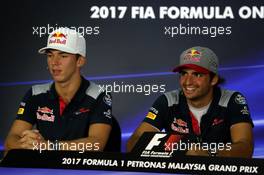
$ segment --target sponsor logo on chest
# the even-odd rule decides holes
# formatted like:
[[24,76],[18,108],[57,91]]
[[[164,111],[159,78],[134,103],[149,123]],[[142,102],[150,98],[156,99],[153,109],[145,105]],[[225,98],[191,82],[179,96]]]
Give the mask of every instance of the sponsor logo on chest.
[[216,118],[213,120],[212,126],[215,126],[220,124],[224,122],[224,119]]
[[38,107],[36,114],[37,115],[37,119],[40,120],[45,121],[54,122],[55,118],[55,117],[53,113],[53,109],[51,109],[47,107]]
[[171,129],[174,131],[185,134],[189,133],[189,129],[187,123],[188,122],[186,122],[181,119],[174,118],[173,122],[171,124]]

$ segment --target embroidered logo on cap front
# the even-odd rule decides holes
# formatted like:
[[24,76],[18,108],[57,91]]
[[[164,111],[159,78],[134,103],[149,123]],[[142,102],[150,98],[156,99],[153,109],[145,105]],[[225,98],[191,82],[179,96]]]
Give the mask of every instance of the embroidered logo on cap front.
[[36,113],[37,117],[37,119],[45,121],[54,122],[55,116],[53,114],[53,110],[52,110],[47,107],[38,107],[38,109]]
[[49,44],[61,44],[65,45],[66,43],[67,35],[64,34],[60,32],[57,32],[55,33],[50,37]]
[[185,54],[184,61],[201,62],[200,61],[202,53],[199,51],[195,49],[193,49],[189,51]]

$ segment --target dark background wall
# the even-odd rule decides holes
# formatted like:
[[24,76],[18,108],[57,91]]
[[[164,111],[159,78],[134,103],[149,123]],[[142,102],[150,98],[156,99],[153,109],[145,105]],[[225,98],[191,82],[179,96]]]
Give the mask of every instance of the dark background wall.
[[[85,27],[89,26],[93,28],[92,34],[84,34],[87,41],[87,55],[88,63],[82,70],[84,76],[99,84],[113,84],[113,82],[127,84],[152,84],[165,84],[166,91],[178,88],[178,76],[169,72],[177,64],[180,53],[189,47],[198,45],[208,47],[215,51],[220,60],[220,74],[228,80],[224,87],[240,91],[247,97],[253,119],[256,125],[254,129],[255,139],[255,157],[264,157],[263,144],[263,137],[260,133],[264,131],[263,109],[264,89],[263,77],[264,73],[264,48],[263,44],[264,38],[263,32],[264,26],[263,19],[241,19],[237,14],[238,8],[244,5],[251,6],[260,6],[264,4],[259,1],[216,1],[212,0],[190,1],[175,0],[171,1],[158,0],[154,1],[139,1],[135,0],[125,1],[83,1],[77,0],[73,1],[51,0],[42,1],[29,0],[25,1],[10,1],[5,5],[1,5],[1,48],[0,93],[1,100],[0,113],[0,140],[2,144],[15,117],[19,103],[24,94],[33,84],[47,82],[50,78],[47,68],[45,56],[38,54],[37,50],[46,44],[47,34],[41,37],[33,33],[33,28],[52,26]],[[172,20],[168,19],[158,20],[131,19],[128,15],[123,19],[91,19],[90,7],[94,5],[101,6],[119,6],[123,5],[128,7],[135,6],[152,6],[155,10],[162,6],[231,6],[236,19],[214,19],[210,20],[204,19],[178,19]],[[123,147],[129,136],[143,119],[152,103],[162,93],[153,93],[147,96],[142,93],[113,93],[113,112],[122,127],[123,137]],[[216,37],[210,37],[210,35],[179,35],[172,38],[164,34],[164,26],[179,26],[179,24],[193,26],[231,26],[232,33],[228,35],[220,35]],[[99,27],[99,34],[93,29]]]

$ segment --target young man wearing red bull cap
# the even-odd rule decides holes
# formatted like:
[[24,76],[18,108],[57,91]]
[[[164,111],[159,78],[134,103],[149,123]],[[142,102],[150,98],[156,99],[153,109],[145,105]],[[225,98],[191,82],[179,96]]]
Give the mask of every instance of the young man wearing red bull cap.
[[[48,149],[52,144],[46,145],[49,143],[53,143],[54,148],[58,149],[69,150],[71,147],[65,146],[68,145],[88,144],[88,149],[85,145],[86,150],[101,151],[105,149],[112,127],[112,116],[111,112],[112,108],[111,97],[110,95],[100,91],[101,89],[95,84],[81,76],[80,70],[84,65],[86,61],[86,47],[85,38],[79,33],[68,28],[59,28],[51,33],[48,38],[47,46],[39,50],[39,53],[47,55],[48,69],[54,81],[53,83],[34,85],[26,94],[20,104],[16,119],[13,124],[5,142],[5,150],[16,149],[34,149],[34,147],[41,145]],[[61,143],[65,147],[58,147]],[[37,129],[32,129],[35,124]]]
[[180,59],[180,64],[172,71],[180,73],[180,89],[166,93],[160,96],[154,103],[146,117],[130,138],[127,144],[127,150],[131,151],[140,137],[145,132],[158,132],[164,129],[166,131],[181,134],[187,134],[190,138],[194,138],[192,142],[207,143],[210,145],[212,143],[221,143],[228,147],[212,152],[208,149],[191,149],[186,152],[187,155],[223,156],[238,157],[252,157],[253,151],[253,140],[252,131],[253,125],[246,100],[242,94],[238,92],[226,90],[218,87],[222,80],[218,74],[218,59],[215,53],[209,48],[197,46],[188,49],[181,54]]

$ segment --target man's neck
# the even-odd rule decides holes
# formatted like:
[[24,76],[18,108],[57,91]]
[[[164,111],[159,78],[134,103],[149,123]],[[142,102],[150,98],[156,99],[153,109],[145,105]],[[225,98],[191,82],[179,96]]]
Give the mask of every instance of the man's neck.
[[78,90],[81,84],[82,78],[81,80],[81,76],[80,76],[76,78],[74,78],[71,80],[66,82],[60,83],[55,83],[55,88],[58,94],[63,100],[65,102],[68,104],[72,99]]
[[187,99],[187,103],[193,107],[196,108],[201,108],[206,106],[211,103],[211,102],[213,98],[213,88],[206,96],[198,98],[199,99],[191,99],[193,100]]

